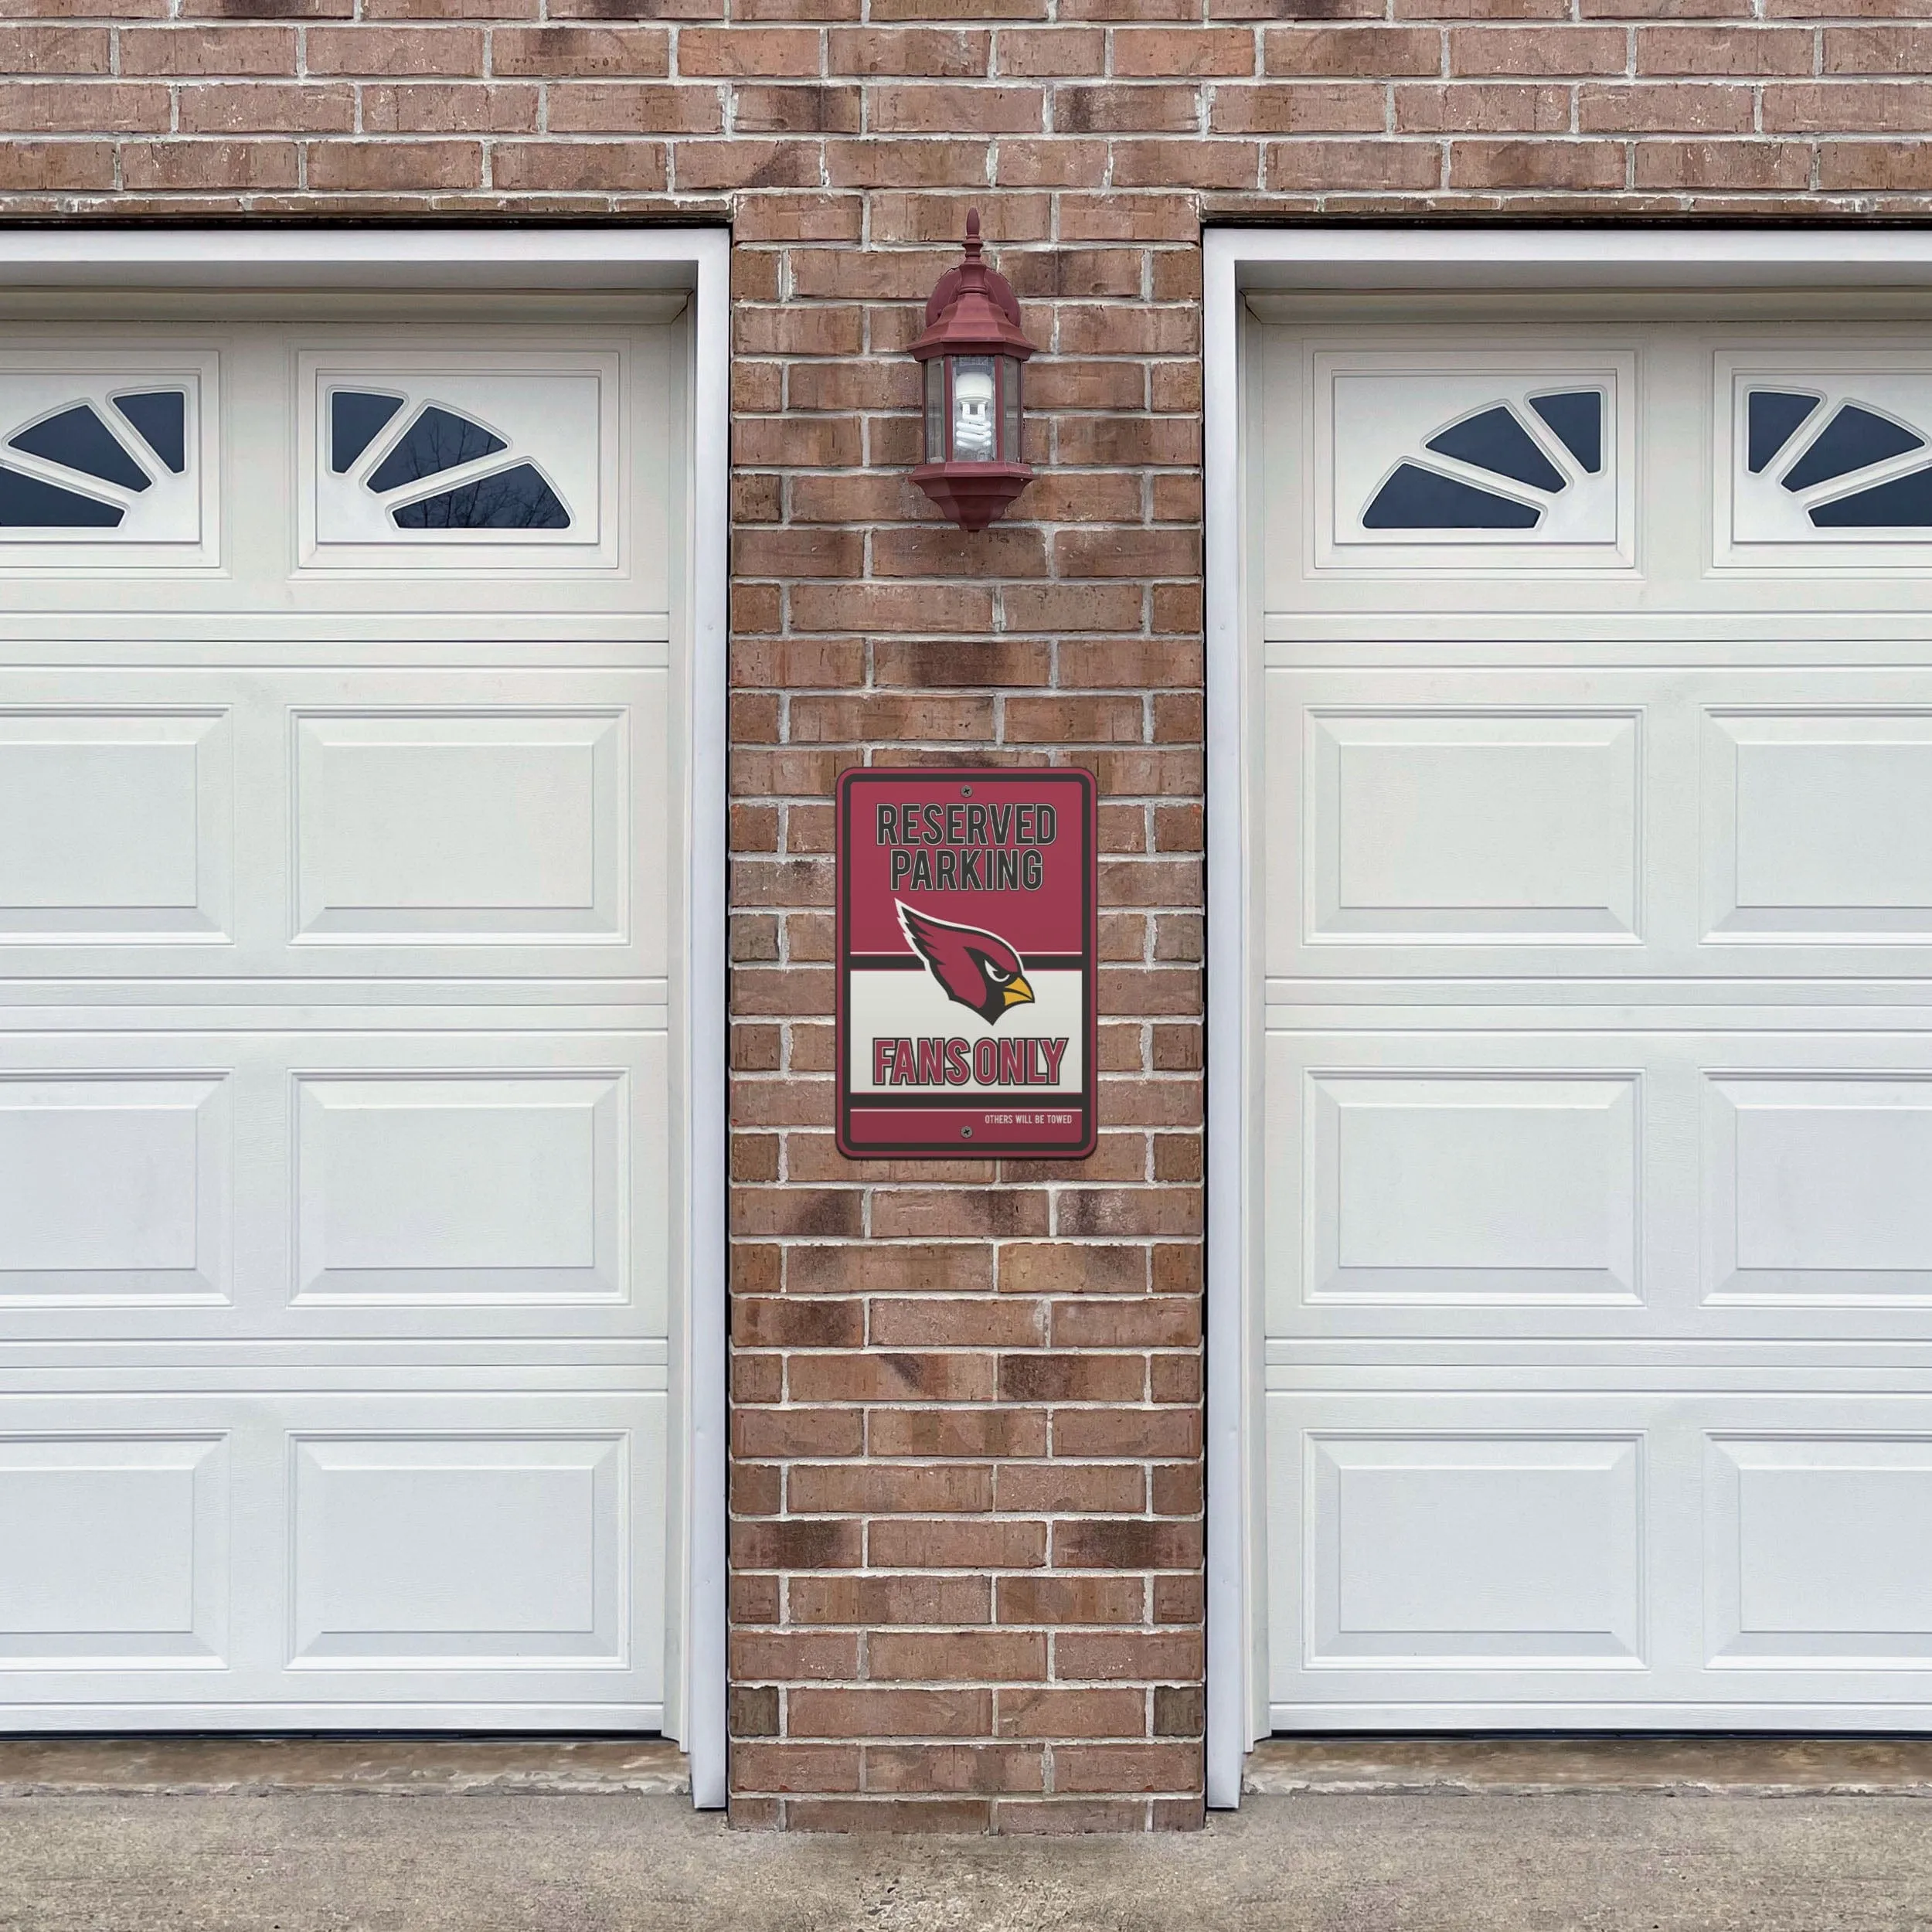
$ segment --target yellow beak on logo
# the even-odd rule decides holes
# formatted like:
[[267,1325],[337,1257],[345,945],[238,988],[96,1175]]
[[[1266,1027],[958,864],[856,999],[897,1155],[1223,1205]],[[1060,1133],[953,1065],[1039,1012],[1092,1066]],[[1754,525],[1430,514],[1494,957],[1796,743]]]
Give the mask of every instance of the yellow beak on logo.
[[1023,977],[1015,976],[1003,989],[1005,1004],[1009,1007],[1014,1004],[1034,1002],[1035,996],[1030,986]]

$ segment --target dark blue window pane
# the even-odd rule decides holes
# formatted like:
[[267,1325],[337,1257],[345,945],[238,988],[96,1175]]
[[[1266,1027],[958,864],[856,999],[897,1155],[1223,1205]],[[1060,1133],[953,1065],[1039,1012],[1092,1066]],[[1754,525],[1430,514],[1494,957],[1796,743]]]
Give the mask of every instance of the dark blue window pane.
[[1542,490],[1554,492],[1564,488],[1566,479],[1537,447],[1527,430],[1508,408],[1499,405],[1448,427],[1428,441],[1427,448]]
[[151,482],[90,405],[81,403],[30,426],[11,438],[11,445],[25,452],[133,491],[145,491]]
[[479,424],[436,405],[423,409],[368,480],[369,488],[384,492],[503,451],[508,447],[505,441]]
[[112,399],[116,410],[131,423],[155,454],[175,474],[182,474],[185,468],[185,394],[179,389],[169,389],[122,395]]
[[570,528],[570,515],[550,487],[533,466],[524,464],[488,476],[446,492],[397,507],[392,514],[397,527],[409,529],[560,529]]
[[91,498],[0,465],[0,527],[55,529],[113,529],[121,523],[125,513],[121,507]]
[[1821,398],[1798,393],[1767,390],[1750,391],[1747,400],[1747,468],[1750,474],[1760,474],[1819,406]]
[[1870,488],[1812,508],[1810,519],[1819,529],[1932,528],[1932,469],[1920,469]]
[[330,396],[330,461],[332,471],[339,474],[347,471],[403,406],[402,397],[349,390],[336,390]]
[[1784,488],[1795,492],[1923,446],[1924,439],[1900,423],[1854,403],[1842,406],[1782,480]]
[[1538,507],[1508,498],[1406,462],[1398,467],[1377,493],[1362,517],[1365,527],[1373,529],[1526,529],[1536,527],[1543,513]]
[[1602,464],[1603,395],[1597,390],[1556,393],[1530,398],[1530,406],[1563,443],[1584,471],[1591,475],[1600,472]]

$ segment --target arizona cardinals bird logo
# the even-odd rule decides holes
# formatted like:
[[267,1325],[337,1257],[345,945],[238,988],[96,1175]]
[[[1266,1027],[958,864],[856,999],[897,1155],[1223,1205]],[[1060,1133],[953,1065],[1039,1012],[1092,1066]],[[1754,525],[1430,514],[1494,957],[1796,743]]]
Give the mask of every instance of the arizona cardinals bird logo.
[[1035,994],[1024,976],[1022,959],[1007,942],[988,931],[944,921],[915,910],[902,901],[896,901],[900,924],[910,945],[926,961],[933,975],[951,999],[979,1013],[990,1023],[996,1022],[1011,1006],[1035,1002]]

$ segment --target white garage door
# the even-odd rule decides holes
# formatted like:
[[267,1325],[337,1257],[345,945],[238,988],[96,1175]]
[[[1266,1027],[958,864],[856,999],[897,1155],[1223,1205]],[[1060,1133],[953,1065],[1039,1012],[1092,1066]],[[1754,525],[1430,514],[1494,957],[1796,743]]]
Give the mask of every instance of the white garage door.
[[1264,985],[1268,1704],[1277,1727],[1603,1725],[1923,1726],[1932,1716],[1932,354],[1923,329],[1847,321],[1616,321],[1552,327],[1497,315],[1309,318],[1305,308],[1253,332],[1259,455],[1250,496],[1263,619],[1255,794]]
[[670,1199],[675,879],[684,823],[668,748],[682,698],[673,541],[683,485],[682,325],[478,324],[475,305],[403,322],[8,323],[0,345],[0,1727],[658,1725],[665,1715],[668,1332],[676,1281]]

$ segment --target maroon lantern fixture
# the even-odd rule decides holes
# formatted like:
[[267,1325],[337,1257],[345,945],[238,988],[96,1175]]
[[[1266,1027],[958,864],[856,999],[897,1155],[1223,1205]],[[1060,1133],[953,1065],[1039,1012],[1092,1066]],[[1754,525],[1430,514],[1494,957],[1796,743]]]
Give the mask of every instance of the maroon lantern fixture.
[[947,516],[969,532],[980,532],[999,517],[1032,478],[1032,471],[1022,460],[1021,366],[1035,351],[1022,330],[1019,304],[1009,282],[982,261],[978,211],[968,210],[964,261],[943,276],[927,304],[925,332],[911,347],[924,368],[924,460],[912,472],[913,478]]

